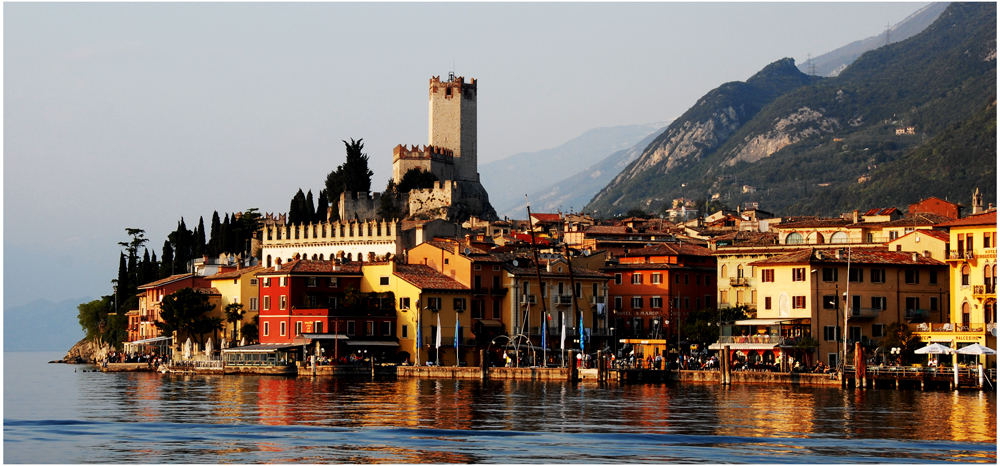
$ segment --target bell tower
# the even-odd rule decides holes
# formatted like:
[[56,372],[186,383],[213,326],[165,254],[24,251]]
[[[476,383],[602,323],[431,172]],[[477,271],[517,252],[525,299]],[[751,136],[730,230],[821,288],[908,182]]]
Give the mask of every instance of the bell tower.
[[437,76],[431,77],[429,84],[429,110],[428,145],[450,149],[454,155],[455,179],[462,181],[479,181],[477,158],[477,81],[473,78],[466,84],[463,76],[455,76],[452,71],[445,82]]

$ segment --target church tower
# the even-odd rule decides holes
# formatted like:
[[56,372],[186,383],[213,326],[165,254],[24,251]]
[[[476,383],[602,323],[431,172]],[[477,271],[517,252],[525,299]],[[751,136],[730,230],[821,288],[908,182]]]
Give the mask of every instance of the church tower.
[[431,77],[429,84],[429,107],[428,144],[450,150],[454,155],[455,179],[461,181],[479,181],[477,158],[477,80],[473,78],[466,84],[463,77],[450,73],[447,80],[442,82],[438,76]]

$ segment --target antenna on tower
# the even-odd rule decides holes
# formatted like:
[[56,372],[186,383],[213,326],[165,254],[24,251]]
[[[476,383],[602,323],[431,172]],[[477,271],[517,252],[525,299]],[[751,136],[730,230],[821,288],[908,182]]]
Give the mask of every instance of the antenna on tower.
[[453,57],[452,62],[451,70],[449,72],[449,81],[454,81],[455,75],[455,61]]

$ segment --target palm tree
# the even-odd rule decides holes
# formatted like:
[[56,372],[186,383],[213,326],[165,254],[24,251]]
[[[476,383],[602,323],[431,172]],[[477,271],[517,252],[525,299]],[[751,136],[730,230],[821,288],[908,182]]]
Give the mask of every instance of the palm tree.
[[230,303],[225,308],[225,315],[226,319],[232,326],[232,340],[235,342],[239,340],[238,329],[238,323],[242,321],[243,316],[245,312],[241,303]]

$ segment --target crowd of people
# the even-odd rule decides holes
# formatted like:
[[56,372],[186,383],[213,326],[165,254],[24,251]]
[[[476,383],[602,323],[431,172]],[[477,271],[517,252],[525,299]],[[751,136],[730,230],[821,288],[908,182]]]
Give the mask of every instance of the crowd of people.
[[155,352],[140,353],[134,352],[128,353],[112,351],[105,358],[103,362],[104,367],[111,363],[145,363],[153,367],[158,367],[162,361],[163,363],[163,358]]

